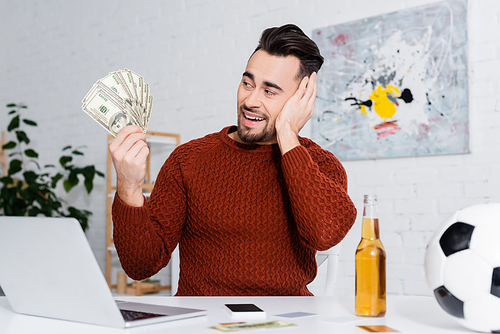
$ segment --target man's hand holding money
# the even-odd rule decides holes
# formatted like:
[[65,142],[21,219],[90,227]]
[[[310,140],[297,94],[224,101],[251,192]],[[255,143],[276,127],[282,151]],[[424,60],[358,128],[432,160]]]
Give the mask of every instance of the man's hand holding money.
[[142,189],[146,173],[146,159],[149,153],[145,135],[148,126],[152,108],[153,97],[150,93],[149,86],[139,74],[127,69],[110,73],[95,83],[83,100],[82,109],[99,124],[116,137],[109,146],[109,148],[117,176],[117,194],[123,202],[131,206],[139,207],[144,204],[144,199]]
[[124,203],[131,206],[138,207],[144,205],[144,200],[142,187],[146,173],[146,159],[149,153],[149,150],[146,142],[146,138],[141,127],[135,125],[131,125],[122,129],[110,145],[109,148],[117,176],[117,194]]

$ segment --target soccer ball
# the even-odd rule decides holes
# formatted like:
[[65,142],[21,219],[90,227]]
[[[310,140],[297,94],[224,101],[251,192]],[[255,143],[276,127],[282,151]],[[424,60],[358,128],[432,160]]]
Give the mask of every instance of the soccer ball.
[[458,211],[442,224],[435,232],[427,247],[425,258],[425,270],[427,282],[439,304],[444,310],[465,327],[473,330],[487,332],[500,332],[500,203],[490,203],[471,206]]

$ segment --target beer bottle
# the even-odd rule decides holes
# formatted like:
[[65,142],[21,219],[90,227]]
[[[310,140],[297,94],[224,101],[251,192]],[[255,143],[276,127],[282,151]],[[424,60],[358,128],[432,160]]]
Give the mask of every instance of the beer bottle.
[[364,195],[364,206],[362,224],[362,238],[356,250],[355,259],[355,312],[357,316],[372,317],[383,317],[386,312],[386,272],[385,268],[386,256],[385,250],[380,240],[377,201],[376,195]]

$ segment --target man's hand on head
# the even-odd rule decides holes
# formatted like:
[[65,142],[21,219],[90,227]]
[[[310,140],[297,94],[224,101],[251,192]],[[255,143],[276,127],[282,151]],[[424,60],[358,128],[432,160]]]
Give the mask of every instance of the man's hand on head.
[[283,156],[287,152],[300,144],[298,140],[298,134],[303,127],[312,116],[316,97],[316,71],[309,77],[304,77],[300,83],[298,88],[294,95],[288,99],[276,120],[276,125],[277,139]]

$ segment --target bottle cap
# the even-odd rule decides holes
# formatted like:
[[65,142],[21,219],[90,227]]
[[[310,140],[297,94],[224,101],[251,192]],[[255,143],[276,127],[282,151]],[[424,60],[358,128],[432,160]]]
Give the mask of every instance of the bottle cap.
[[364,204],[367,205],[372,205],[377,204],[377,195],[375,194],[365,194],[364,197]]

